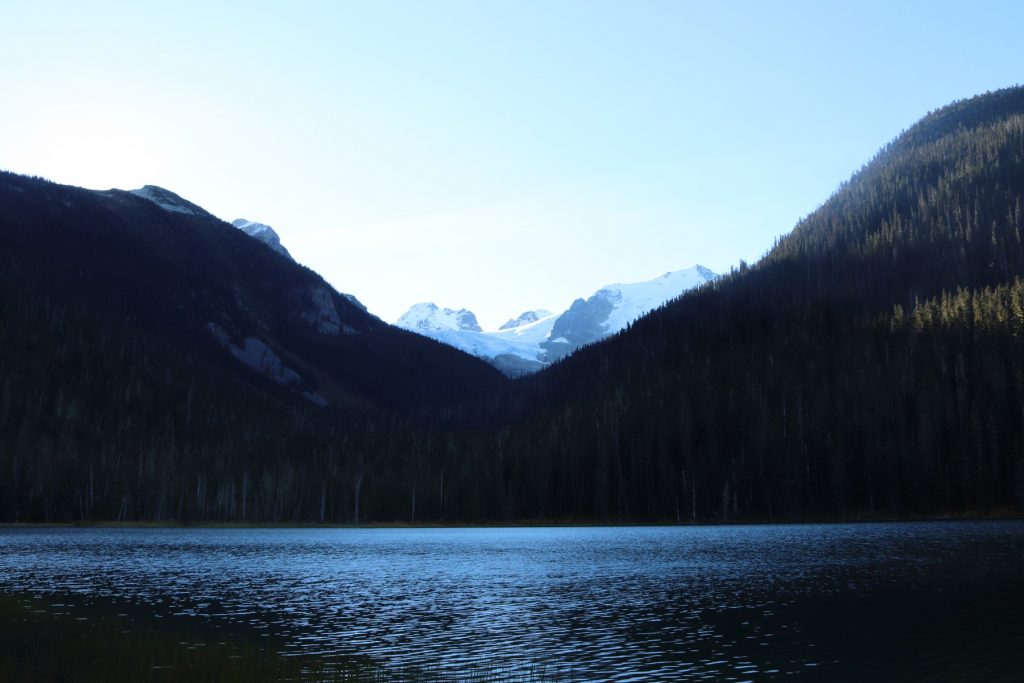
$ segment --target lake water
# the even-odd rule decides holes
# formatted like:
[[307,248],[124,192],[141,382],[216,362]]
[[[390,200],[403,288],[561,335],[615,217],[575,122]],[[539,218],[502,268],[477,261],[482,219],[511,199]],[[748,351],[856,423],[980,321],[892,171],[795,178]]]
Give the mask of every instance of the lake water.
[[179,614],[271,635],[288,652],[367,655],[388,668],[412,665],[456,671],[477,667],[514,673],[543,665],[571,673],[576,680],[755,680],[777,678],[840,680],[1021,680],[1024,676],[1024,522],[933,522],[841,525],[599,528],[331,529],[0,529],[0,591],[128,602],[159,615]]

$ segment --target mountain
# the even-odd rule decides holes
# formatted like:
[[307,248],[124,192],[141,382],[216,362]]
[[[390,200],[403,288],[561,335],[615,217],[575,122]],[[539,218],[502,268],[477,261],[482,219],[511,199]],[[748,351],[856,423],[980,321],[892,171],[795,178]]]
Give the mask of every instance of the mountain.
[[[87,190],[0,172],[0,452],[0,519],[66,519],[80,516],[167,518],[185,515],[285,514],[289,486],[298,486],[315,462],[331,462],[334,468],[354,467],[369,450],[359,445],[370,422],[381,435],[398,422],[421,423],[455,400],[499,390],[505,379],[486,363],[383,322],[318,276],[170,191],[150,186],[134,192]],[[179,476],[211,488],[197,507],[182,507],[172,490]],[[229,507],[213,508],[213,496],[247,490]],[[85,498],[82,481],[103,482]],[[78,489],[77,510],[69,507]],[[268,488],[256,490],[260,476]]]
[[[350,295],[339,293],[318,275],[265,247],[272,231],[251,225],[237,230],[200,207],[163,188],[148,186],[132,192],[83,190],[5,173],[0,179],[4,200],[1,216],[6,260],[13,265],[31,263],[36,274],[33,286],[56,304],[95,309],[94,318],[114,315],[142,335],[154,334],[191,352],[198,348],[213,352],[213,362],[237,364],[267,378],[280,387],[317,404],[395,408],[434,404],[441,395],[457,396],[470,387],[501,383],[485,366],[381,322]],[[6,289],[8,299],[29,288],[29,283],[19,283]],[[252,231],[263,245],[246,236]]]
[[[885,147],[752,266],[744,265],[643,315],[625,329],[515,382],[456,349],[382,323],[310,272],[166,190],[93,192],[0,173],[0,521],[177,520],[430,523],[779,521],[1019,515],[1024,503],[1024,88],[1012,88],[957,102],[929,114]],[[565,330],[602,328],[615,287]],[[499,333],[549,339],[556,318],[539,316]]]
[[688,291],[715,279],[716,275],[705,267],[697,265],[687,269],[670,272],[646,282],[610,285],[602,288],[586,300],[578,299],[554,321],[549,337],[540,344],[546,353],[545,360],[550,362],[566,356],[582,346],[589,344],[621,330],[644,315]]
[[453,346],[487,361],[506,374],[513,377],[538,371],[585,345],[594,343],[625,328],[633,321],[689,290],[711,281],[717,276],[705,267],[698,265],[687,269],[670,272],[646,282],[610,285],[602,288],[587,299],[578,299],[563,313],[555,315],[544,309],[527,311],[503,324],[498,330],[483,332],[472,313],[464,309],[456,311],[429,303],[417,304],[396,321],[396,325]]
[[294,260],[288,251],[282,244],[279,236],[274,229],[267,225],[240,218],[231,222],[232,225],[251,237],[252,237],[265,244],[273,250],[291,260]]
[[490,486],[512,492],[496,502],[517,517],[629,520],[822,519],[963,514],[1019,514],[1024,508],[1024,147],[1024,88],[1015,87],[955,103],[929,114],[888,145],[786,236],[757,264],[740,268],[638,320],[627,332],[581,350],[548,370],[517,382],[505,432],[475,449],[498,448],[510,474]]
[[482,332],[481,328],[474,314],[466,309],[455,310],[447,308],[440,308],[434,304],[429,302],[414,305],[394,323],[399,327],[427,335],[433,332],[459,331],[474,332]]

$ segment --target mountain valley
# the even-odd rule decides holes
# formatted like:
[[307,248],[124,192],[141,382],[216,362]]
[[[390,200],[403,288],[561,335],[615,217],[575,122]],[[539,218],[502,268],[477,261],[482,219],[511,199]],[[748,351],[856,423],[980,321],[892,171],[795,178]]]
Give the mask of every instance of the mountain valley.
[[1010,88],[957,102],[929,114],[885,147],[756,263],[716,277],[695,267],[645,283],[606,287],[559,314],[530,310],[495,331],[483,332],[471,312],[419,304],[404,319],[417,334],[385,323],[288,256],[270,230],[245,221],[234,227],[161,187],[96,192],[9,173],[0,173],[0,520],[54,522],[93,520],[402,523],[565,521],[634,522],[836,519],[1007,514],[1024,508],[1024,195],[1024,88]]

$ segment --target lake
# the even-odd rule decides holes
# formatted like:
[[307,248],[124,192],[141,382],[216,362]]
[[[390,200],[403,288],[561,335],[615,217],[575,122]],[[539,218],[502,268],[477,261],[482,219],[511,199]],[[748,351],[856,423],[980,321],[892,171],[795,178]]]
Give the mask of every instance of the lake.
[[981,521],[813,525],[682,527],[361,529],[83,528],[0,529],[0,592],[126,603],[159,615],[186,615],[203,622],[226,623],[274,638],[286,652],[368,656],[386,667],[420,666],[457,672],[479,667],[517,673],[544,664],[578,680],[755,680],[798,677],[807,680],[1020,680],[1024,673],[1024,521]]

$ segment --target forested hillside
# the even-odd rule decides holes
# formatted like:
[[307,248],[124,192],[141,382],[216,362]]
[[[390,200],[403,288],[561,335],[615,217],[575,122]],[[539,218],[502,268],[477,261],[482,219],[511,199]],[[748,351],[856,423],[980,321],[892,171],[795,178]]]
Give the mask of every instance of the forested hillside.
[[304,506],[309,488],[321,489],[324,471],[360,467],[337,456],[373,421],[429,421],[441,405],[500,387],[507,380],[484,362],[381,322],[309,271],[175,195],[161,191],[165,206],[127,192],[95,192],[6,173],[0,174],[0,520],[235,518],[291,518],[320,516],[320,505]]
[[957,103],[928,116],[892,143],[787,236],[756,266],[742,269],[638,322],[630,331],[524,383],[525,395],[550,398],[564,407],[557,421],[540,421],[532,431],[549,434],[550,449],[517,444],[516,452],[558,492],[545,497],[543,514],[613,518],[772,518],[817,515],[979,512],[1024,506],[1024,367],[1022,363],[1020,283],[1024,270],[1024,115],[1024,90],[1015,88]]
[[[218,256],[245,254],[249,267],[182,269],[181,259],[143,248],[107,258],[98,272],[78,261],[95,251],[74,244],[57,248],[59,259],[23,235],[66,209],[39,199],[35,214],[13,209],[52,185],[5,175],[0,189],[0,520],[155,519],[358,521],[670,521],[988,513],[1024,509],[1024,243],[1024,89],[1014,88],[959,102],[929,115],[886,147],[753,266],[742,268],[662,307],[609,340],[587,347],[539,374],[510,383],[453,351],[383,330],[384,344],[365,344],[380,321],[351,312],[352,326],[367,332],[332,341],[302,325],[286,298],[264,310],[280,287],[258,285],[265,269],[285,268],[267,248],[210,238]],[[258,332],[308,383],[291,390],[239,369],[216,341],[193,330],[221,313],[233,341]],[[84,224],[110,234],[103,247],[113,250],[125,234],[97,215]],[[136,271],[161,277],[106,278],[95,273]],[[327,398],[326,408],[301,398],[300,388]],[[453,366],[460,368],[457,387],[440,383]],[[177,334],[165,321],[186,321],[193,327]],[[76,213],[60,229],[83,224]]]

